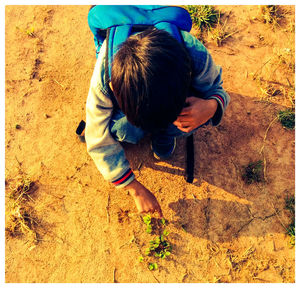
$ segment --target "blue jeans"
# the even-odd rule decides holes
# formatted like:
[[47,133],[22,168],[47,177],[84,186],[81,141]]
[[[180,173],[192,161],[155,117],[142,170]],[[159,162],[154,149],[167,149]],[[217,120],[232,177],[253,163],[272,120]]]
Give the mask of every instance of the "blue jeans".
[[[147,133],[147,132],[129,123],[124,113],[119,110],[113,112],[112,118],[110,122],[110,133],[114,139],[120,142],[127,142],[133,144],[137,144]],[[164,141],[168,142],[175,137],[186,137],[190,135],[200,128],[209,124],[209,120],[206,123],[198,127],[192,131],[187,133],[182,131],[178,129],[175,125],[171,124],[165,129],[161,129],[161,130],[157,132],[152,134],[152,139],[164,139]]]

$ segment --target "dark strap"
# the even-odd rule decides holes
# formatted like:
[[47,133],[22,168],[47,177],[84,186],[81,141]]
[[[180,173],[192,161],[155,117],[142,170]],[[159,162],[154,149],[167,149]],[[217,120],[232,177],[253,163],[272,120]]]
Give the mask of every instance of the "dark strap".
[[194,145],[193,134],[192,134],[186,138],[186,150],[187,154],[186,161],[187,161],[186,166],[186,180],[188,183],[192,183],[194,178]]
[[106,42],[107,42],[106,45],[107,45],[105,53],[106,53],[105,58],[105,86],[110,98],[113,103],[114,110],[120,109],[119,108],[119,106],[115,97],[109,85],[110,80],[109,71],[109,42],[111,30],[110,28],[107,29]]

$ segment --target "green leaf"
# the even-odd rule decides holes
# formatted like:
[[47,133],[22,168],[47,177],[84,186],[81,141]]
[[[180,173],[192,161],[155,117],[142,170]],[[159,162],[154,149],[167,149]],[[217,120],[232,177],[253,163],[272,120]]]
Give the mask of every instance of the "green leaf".
[[163,225],[165,226],[166,225],[166,221],[163,217],[160,221],[162,224]]
[[169,256],[171,253],[168,251],[166,251],[165,254],[167,256]]
[[163,241],[162,244],[164,247],[169,247],[170,246],[169,242],[165,241]]
[[144,258],[145,257],[141,256],[139,258],[139,262],[143,262]]
[[153,266],[154,270],[158,269],[158,264],[157,263],[153,263]]
[[145,224],[150,224],[151,222],[151,216],[149,215],[145,215],[144,217],[143,215],[143,220]]
[[151,234],[152,230],[152,227],[151,226],[147,226],[146,231],[148,234]]
[[163,234],[164,236],[168,236],[169,234],[169,232],[165,230],[164,229]]

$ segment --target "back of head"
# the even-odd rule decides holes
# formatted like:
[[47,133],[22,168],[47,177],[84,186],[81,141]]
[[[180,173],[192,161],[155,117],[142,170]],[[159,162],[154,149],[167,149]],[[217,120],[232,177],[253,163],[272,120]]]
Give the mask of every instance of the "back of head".
[[188,94],[191,78],[191,63],[189,55],[184,46],[180,43],[167,32],[162,30],[152,28],[144,31],[138,34],[130,36],[121,46],[115,56],[112,64],[111,77],[111,82],[114,94],[122,111],[126,115],[129,122],[136,126],[148,131],[154,131],[158,129],[167,127],[167,125],[175,121],[184,106],[185,100]]

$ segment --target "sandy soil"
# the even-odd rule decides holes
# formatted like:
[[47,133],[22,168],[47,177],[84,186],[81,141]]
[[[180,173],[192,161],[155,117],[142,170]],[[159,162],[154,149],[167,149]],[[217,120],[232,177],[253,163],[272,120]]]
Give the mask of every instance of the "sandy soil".
[[[196,178],[193,184],[187,184],[184,179],[185,159],[185,143],[182,138],[171,161],[160,162],[153,159],[147,138],[136,146],[126,145],[125,149],[137,178],[156,195],[169,222],[168,229],[173,251],[169,258],[157,261],[159,268],[154,271],[149,271],[145,263],[139,263],[138,257],[143,254],[151,235],[147,234],[130,196],[124,190],[117,190],[110,184],[104,181],[86,152],[86,146],[77,139],[75,132],[78,122],[85,117],[85,102],[95,61],[93,38],[87,23],[88,6],[5,6],[5,118],[6,194],[19,173],[26,173],[37,185],[31,204],[39,224],[37,228],[41,241],[34,247],[23,237],[6,237],[5,274],[7,282],[106,282],[169,282],[295,282],[295,248],[289,246],[289,239],[282,224],[289,225],[290,215],[284,207],[285,197],[295,195],[295,132],[284,129],[278,121],[273,122],[264,141],[265,132],[278,111],[287,108],[290,103],[283,97],[274,97],[268,102],[260,101],[261,89],[250,77],[251,73],[258,73],[264,77],[270,72],[264,63],[273,57],[275,49],[294,48],[295,33],[288,31],[289,23],[294,21],[294,7],[288,7],[282,27],[273,31],[265,24],[254,19],[259,12],[259,6],[217,6],[228,15],[228,23],[233,30],[239,30],[220,47],[209,40],[205,43],[217,64],[223,67],[224,87],[231,96],[231,102],[221,125],[200,130],[195,135]],[[243,166],[266,157],[266,183],[246,185],[242,179]],[[280,74],[280,85],[287,86],[286,74]],[[128,212],[123,218],[117,217],[121,209]],[[278,67],[274,73],[283,73]]]

